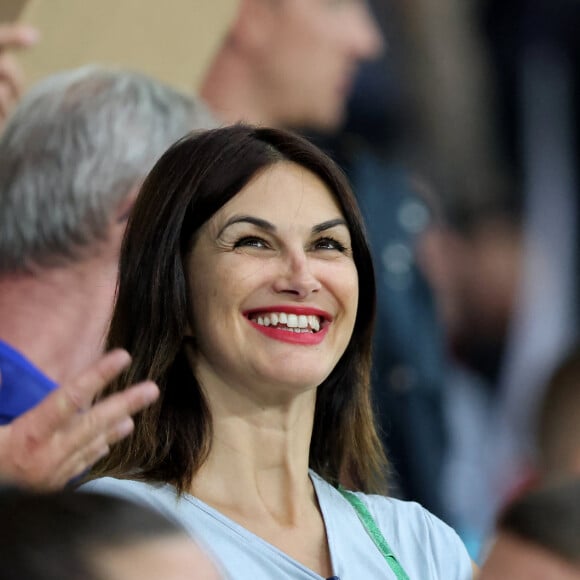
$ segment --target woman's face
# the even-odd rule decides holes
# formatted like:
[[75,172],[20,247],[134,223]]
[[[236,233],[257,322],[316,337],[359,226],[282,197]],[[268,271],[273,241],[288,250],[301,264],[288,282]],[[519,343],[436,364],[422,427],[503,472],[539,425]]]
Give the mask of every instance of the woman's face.
[[193,308],[191,330],[197,344],[194,367],[196,376],[208,393],[219,385],[258,395],[258,400],[310,390],[319,385],[330,373],[346,349],[354,327],[358,300],[358,275],[352,255],[350,234],[339,206],[325,185],[317,176],[295,164],[280,161],[259,174],[203,226],[188,259],[188,275]]

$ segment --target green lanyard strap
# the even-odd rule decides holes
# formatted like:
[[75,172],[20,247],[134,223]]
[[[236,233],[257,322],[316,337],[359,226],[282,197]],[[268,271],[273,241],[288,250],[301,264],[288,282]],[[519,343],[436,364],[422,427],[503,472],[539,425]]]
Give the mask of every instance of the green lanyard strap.
[[385,559],[398,580],[409,580],[408,576],[397,559],[366,506],[354,493],[346,490],[340,485],[338,489],[343,496],[352,506],[355,510],[361,522],[369,535]]

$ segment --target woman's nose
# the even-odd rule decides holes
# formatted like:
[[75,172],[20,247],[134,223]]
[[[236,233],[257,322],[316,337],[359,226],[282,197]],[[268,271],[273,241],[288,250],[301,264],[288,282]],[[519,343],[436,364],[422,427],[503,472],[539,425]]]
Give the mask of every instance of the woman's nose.
[[316,292],[321,289],[321,284],[312,269],[312,265],[304,252],[283,258],[282,270],[274,284],[274,290],[279,293],[286,293],[294,295],[300,298],[306,298],[312,293]]

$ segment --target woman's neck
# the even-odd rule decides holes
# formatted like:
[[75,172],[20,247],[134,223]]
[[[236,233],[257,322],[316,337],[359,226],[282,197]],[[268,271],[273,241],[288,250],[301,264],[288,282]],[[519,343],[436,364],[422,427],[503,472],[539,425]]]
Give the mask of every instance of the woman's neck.
[[313,484],[308,473],[310,440],[312,434],[316,392],[314,388],[289,397],[284,403],[273,404],[271,395],[267,404],[257,401],[238,389],[205,389],[212,416],[213,428],[212,446],[208,459],[194,478],[191,488],[192,494],[314,571],[325,577],[332,576],[332,566],[324,522]]
[[312,431],[315,399],[315,391],[300,394],[290,402],[276,407],[264,407],[246,402],[243,411],[230,401],[225,405],[210,399],[213,427],[212,447],[208,459],[195,478],[192,485],[192,493],[216,508],[228,511],[233,508],[240,515],[262,513],[271,517],[283,525],[290,525],[299,518],[302,507],[315,503],[314,491],[308,475],[309,448]]

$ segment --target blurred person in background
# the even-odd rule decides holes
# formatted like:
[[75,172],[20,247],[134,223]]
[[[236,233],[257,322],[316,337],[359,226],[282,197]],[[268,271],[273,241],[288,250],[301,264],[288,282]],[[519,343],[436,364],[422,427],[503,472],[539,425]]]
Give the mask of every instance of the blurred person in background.
[[[16,437],[26,440],[28,431],[38,425],[38,433],[56,432],[56,440],[69,439],[62,448],[82,451],[77,467],[85,468],[109,449],[106,445],[131,431],[132,422],[113,413],[119,420],[89,449],[68,430],[76,415],[69,410],[86,411],[91,405],[90,387],[74,385],[74,378],[100,357],[114,299],[120,244],[130,212],[145,174],[157,158],[171,143],[191,129],[210,126],[214,123],[202,105],[158,82],[139,74],[96,67],[88,67],[48,77],[27,94],[10,118],[0,138],[0,362],[0,423],[7,424],[34,407],[60,384],[70,385],[50,403],[35,410],[34,421],[18,421],[0,440],[9,444]],[[26,463],[17,476],[41,486],[43,476],[51,486],[55,485],[53,474],[62,471],[46,469],[45,462],[34,463],[32,453],[4,464]],[[147,405],[156,397],[155,386],[143,385],[133,398],[111,400],[109,410]],[[128,362],[126,355],[116,355],[104,365],[117,369],[95,382],[105,383]],[[20,446],[11,446],[1,455],[23,453]],[[30,444],[39,445],[36,433],[30,431]],[[91,423],[100,416],[99,411],[84,421]],[[64,405],[61,415],[55,416],[55,406]],[[141,405],[136,402],[140,392]]]
[[489,481],[481,474],[483,462],[489,461],[493,451],[487,434],[496,417],[501,398],[498,389],[511,322],[516,308],[522,268],[522,233],[518,212],[504,203],[482,205],[475,211],[451,212],[431,189],[424,188],[424,196],[431,209],[432,218],[418,245],[418,262],[433,289],[437,311],[445,334],[447,367],[444,397],[445,418],[448,428],[449,440],[443,464],[442,496],[456,525],[467,533],[468,528],[481,531],[493,518],[492,504],[497,502]]
[[0,488],[0,580],[218,580],[220,577],[215,567],[181,528],[157,512],[119,498],[99,494],[64,491],[47,494],[36,494],[11,488]]
[[486,465],[486,473],[491,476],[501,501],[511,496],[527,479],[535,461],[536,419],[546,386],[555,368],[578,340],[580,255],[578,248],[579,181],[578,176],[580,116],[580,46],[577,33],[580,23],[580,4],[569,0],[541,1],[522,0],[511,7],[494,0],[489,0],[482,9],[483,26],[497,72],[499,112],[503,130],[503,145],[520,196],[522,233],[522,268],[517,300],[507,339],[502,371],[498,385],[500,396],[498,419],[491,428],[490,438],[495,448],[495,461]]
[[413,165],[429,185],[424,190],[431,209],[431,219],[417,247],[418,261],[431,286],[446,345],[443,405],[448,440],[441,466],[440,494],[447,512],[475,558],[479,556],[482,544],[492,529],[498,508],[505,500],[497,474],[499,424],[503,397],[501,384],[514,316],[517,312],[523,272],[523,231],[521,206],[516,199],[517,183],[505,158],[494,96],[494,81],[483,35],[477,24],[475,7],[450,0],[434,4],[424,0],[414,0],[400,7],[398,13],[405,35],[401,51],[415,124]]
[[497,535],[482,568],[479,580],[578,580],[580,576],[580,479],[572,479],[531,491],[511,503],[500,516],[497,528]]
[[[416,235],[424,225],[426,210],[413,191],[406,172],[388,165],[367,150],[358,150],[347,155],[333,154],[347,171],[367,222],[378,276],[378,321],[375,345],[374,398],[380,415],[380,431],[397,475],[393,492],[418,501],[441,516],[443,511],[438,495],[438,483],[445,439],[441,405],[443,371],[441,361],[442,342],[430,295],[423,278],[414,265],[413,246]],[[227,122],[245,121],[278,127],[291,127],[329,135],[338,131],[346,120],[347,102],[362,62],[377,58],[384,49],[382,34],[365,0],[298,0],[241,0],[236,22],[209,70],[201,89],[201,96],[216,116]]]
[[439,259],[420,259],[430,277],[442,266],[434,288],[444,319],[451,349],[445,403],[449,440],[442,490],[457,528],[473,528],[460,533],[483,537],[490,531],[498,509],[527,480],[534,466],[534,420],[544,387],[553,368],[577,338],[578,254],[577,247],[578,182],[579,56],[578,30],[580,6],[570,0],[504,2],[493,0],[475,2],[414,0],[391,5],[401,32],[393,51],[399,58],[399,73],[408,96],[413,166],[426,176],[444,210],[446,224],[433,236],[429,230],[426,239],[439,247]]
[[542,399],[538,416],[537,433],[537,460],[538,476],[543,480],[549,480],[574,474],[580,477],[580,350],[577,345],[560,363],[549,380]]
[[347,0],[339,2],[331,0],[240,0],[237,17],[222,46],[209,68],[199,94],[220,120],[232,123],[240,121],[276,127],[307,127],[332,131],[337,129],[344,120],[346,103],[360,63],[379,54],[383,46],[382,38],[364,0]]

